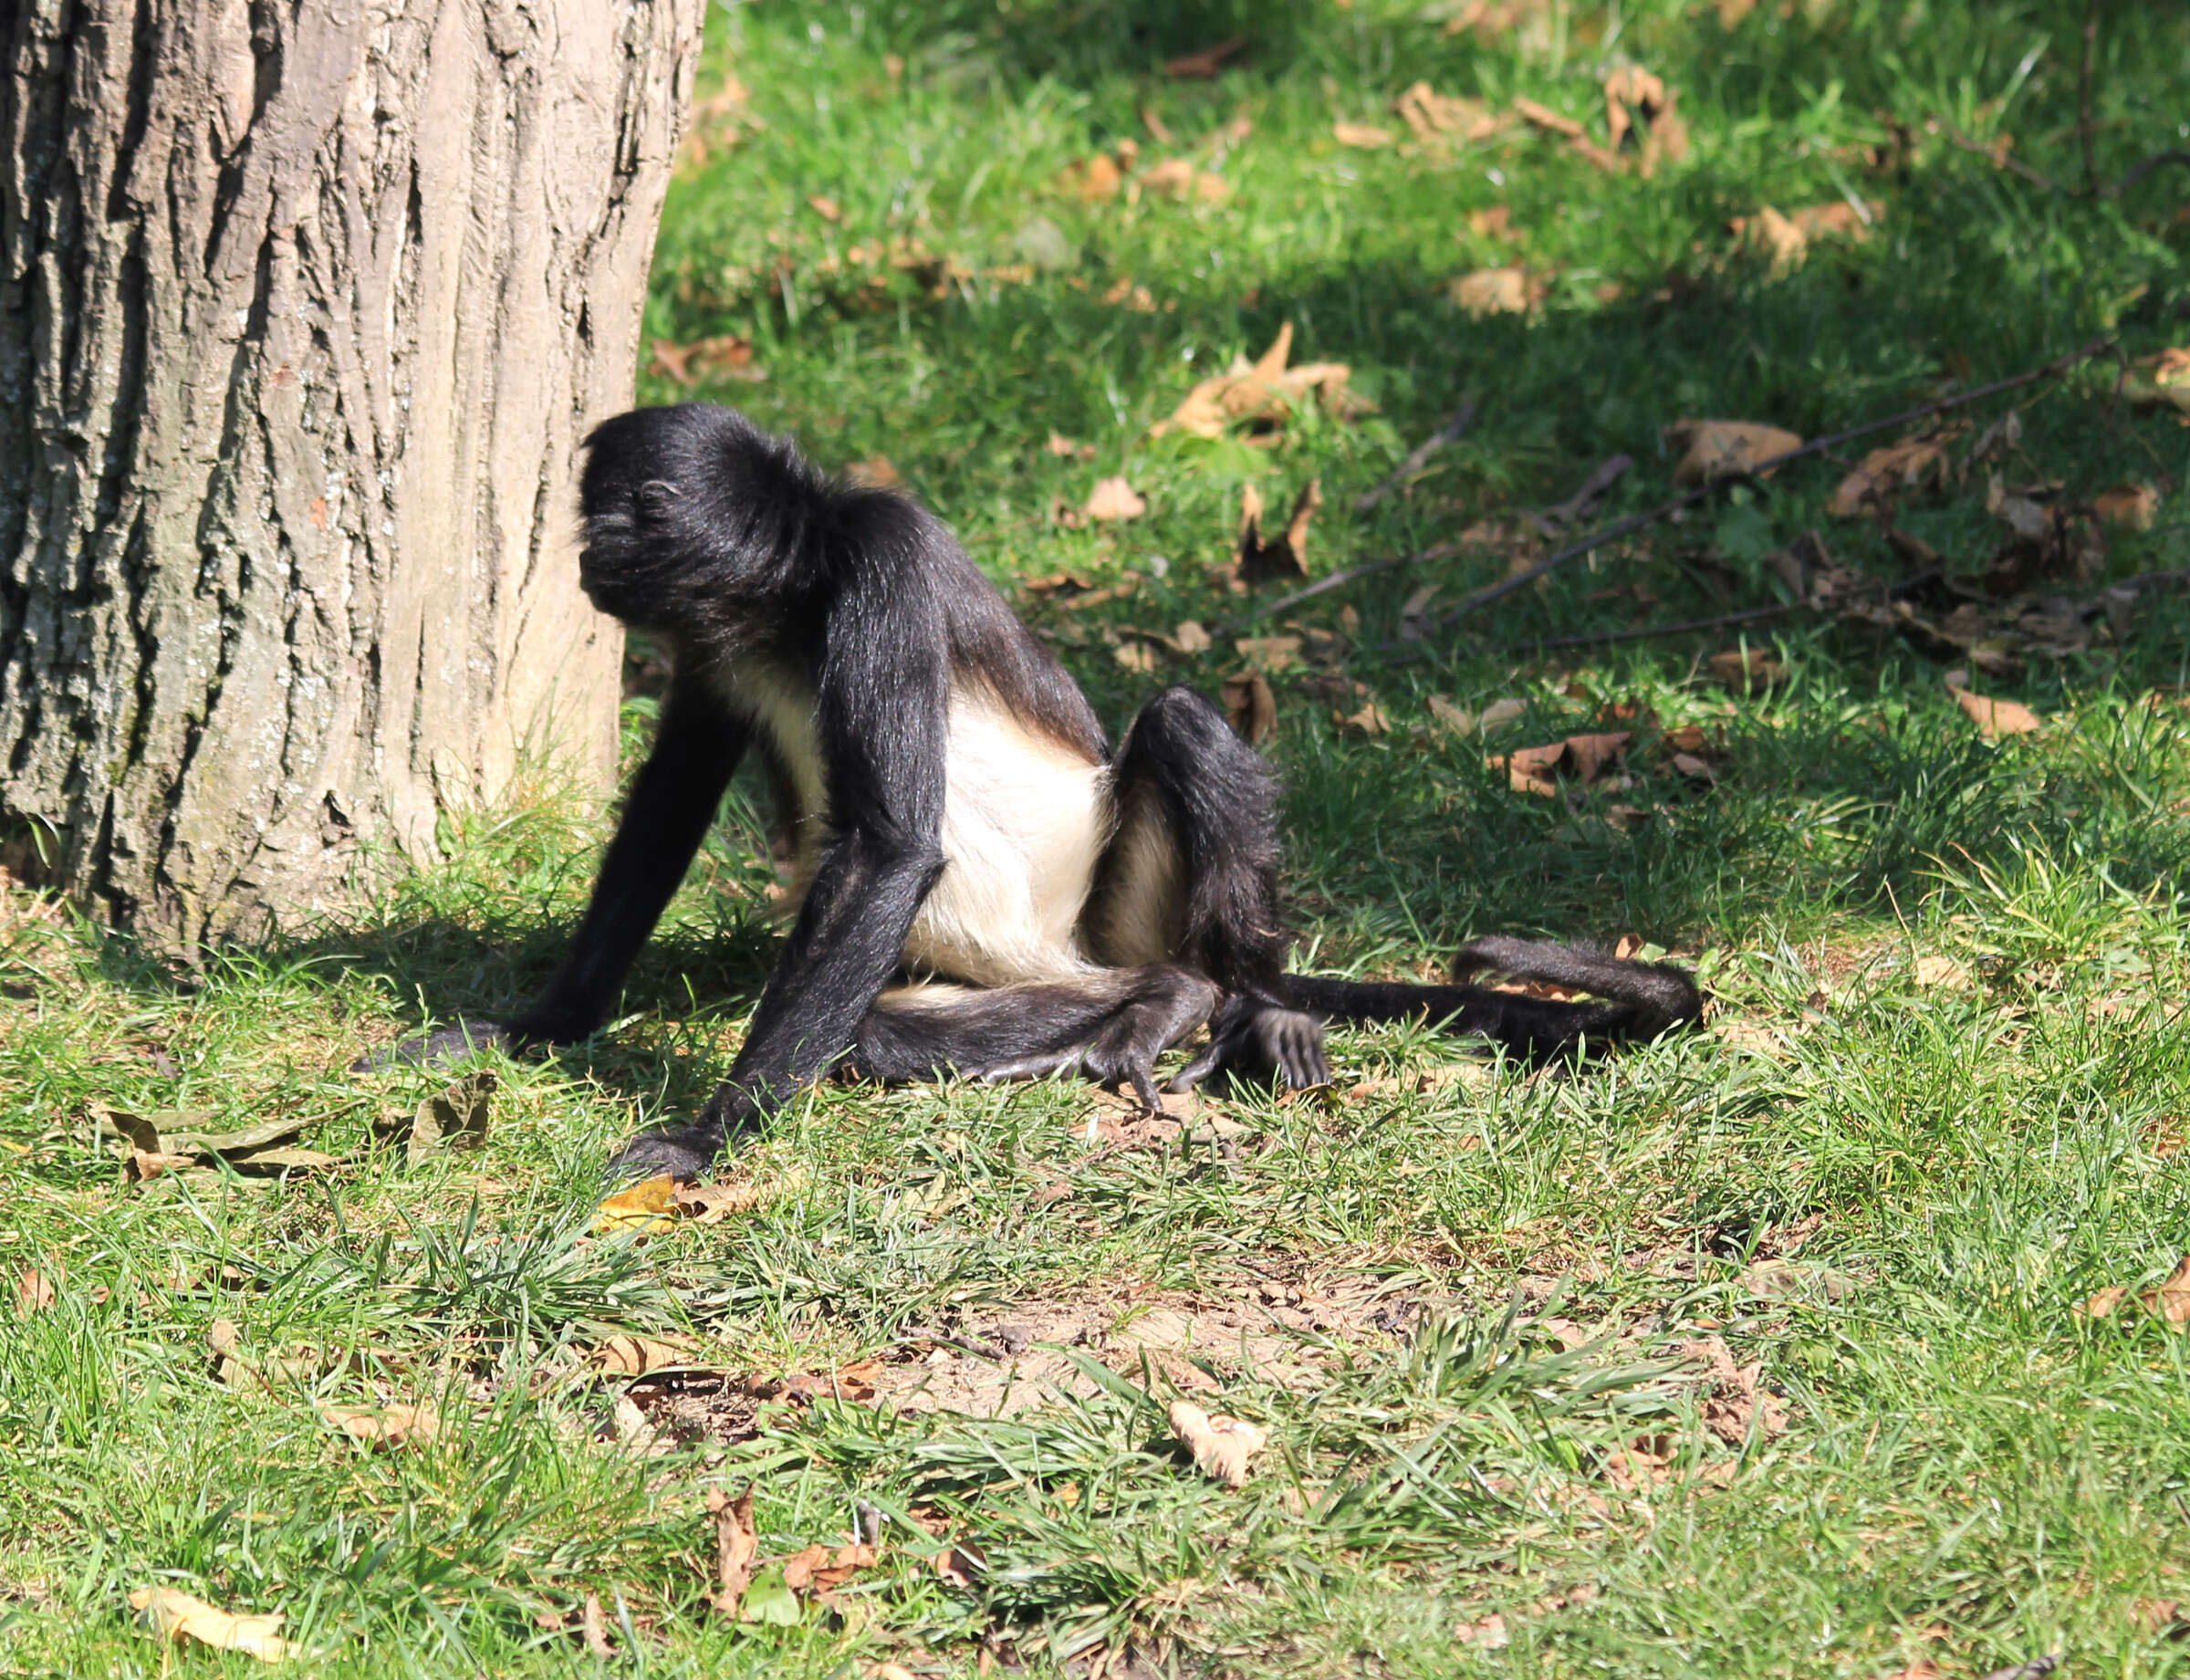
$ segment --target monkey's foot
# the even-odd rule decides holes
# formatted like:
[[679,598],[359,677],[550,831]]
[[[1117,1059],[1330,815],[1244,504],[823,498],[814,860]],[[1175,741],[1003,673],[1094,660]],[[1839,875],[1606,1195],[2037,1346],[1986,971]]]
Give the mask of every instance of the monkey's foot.
[[682,1184],[696,1180],[707,1170],[723,1146],[720,1135],[699,1129],[643,1133],[631,1140],[607,1163],[606,1173],[612,1183],[631,1183],[667,1175]]
[[1187,1091],[1218,1072],[1232,1080],[1267,1083],[1274,1078],[1288,1089],[1307,1089],[1329,1084],[1330,1074],[1323,1044],[1323,1024],[1317,1017],[1252,999],[1236,997],[1225,1004],[1211,1025],[1211,1041],[1205,1049],[1171,1080],[1170,1090]]
[[450,1026],[427,1034],[421,1034],[366,1054],[350,1063],[350,1072],[377,1072],[398,1067],[436,1066],[454,1062],[486,1049],[516,1049],[519,1042],[510,1028],[496,1022],[462,1019]]

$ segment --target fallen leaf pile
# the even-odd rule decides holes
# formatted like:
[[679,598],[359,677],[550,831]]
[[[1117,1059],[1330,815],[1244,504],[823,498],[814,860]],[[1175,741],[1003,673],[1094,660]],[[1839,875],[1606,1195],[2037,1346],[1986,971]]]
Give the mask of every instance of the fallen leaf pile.
[[1283,326],[1269,349],[1254,363],[1236,356],[1225,373],[1197,382],[1171,416],[1152,427],[1152,436],[1176,431],[1212,440],[1221,438],[1229,425],[1270,429],[1281,427],[1303,406],[1313,399],[1331,416],[1344,420],[1370,411],[1372,406],[1348,388],[1351,370],[1345,363],[1319,362],[1288,368],[1294,332],[1289,321]]

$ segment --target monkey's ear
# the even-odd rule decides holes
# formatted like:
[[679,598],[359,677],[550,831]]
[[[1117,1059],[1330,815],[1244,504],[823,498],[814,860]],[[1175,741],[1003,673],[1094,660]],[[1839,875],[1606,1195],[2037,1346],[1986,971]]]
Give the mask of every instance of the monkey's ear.
[[651,480],[641,483],[635,493],[636,505],[641,518],[650,523],[659,523],[668,519],[680,495],[677,485],[662,480]]

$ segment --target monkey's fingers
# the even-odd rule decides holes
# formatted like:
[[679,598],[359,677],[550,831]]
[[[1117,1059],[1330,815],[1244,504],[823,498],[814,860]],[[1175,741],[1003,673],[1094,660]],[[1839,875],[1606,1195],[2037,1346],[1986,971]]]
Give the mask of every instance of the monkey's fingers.
[[429,1067],[452,1063],[488,1049],[514,1049],[516,1046],[516,1037],[505,1025],[488,1021],[461,1019],[451,1026],[373,1050],[353,1061],[349,1070],[353,1072],[378,1072],[399,1067]]

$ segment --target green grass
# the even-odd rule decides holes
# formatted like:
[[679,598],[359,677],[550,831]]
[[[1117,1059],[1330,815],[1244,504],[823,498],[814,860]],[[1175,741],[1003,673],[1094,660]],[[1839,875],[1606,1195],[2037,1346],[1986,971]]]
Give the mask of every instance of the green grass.
[[[698,1104],[726,1065],[771,948],[754,798],[742,785],[610,1032],[556,1059],[505,1063],[485,1150],[411,1164],[373,1131],[435,1089],[425,1076],[340,1071],[423,1018],[506,1009],[545,976],[582,898],[603,829],[550,775],[500,811],[451,815],[442,867],[400,879],[355,916],[179,976],[50,903],[0,897],[0,1664],[23,1675],[240,1671],[249,1659],[162,1649],[130,1623],[130,1591],[167,1583],[235,1611],[283,1611],[314,1675],[533,1674],[593,1664],[571,1629],[597,1594],[620,1670],[654,1674],[1046,1671],[1325,1675],[1976,1675],[2053,1651],[2078,1678],[2190,1670],[2165,1604],[2190,1600],[2190,1340],[2137,1314],[2094,1325],[2072,1310],[2100,1287],[2157,1280],[2190,1247],[2184,874],[2190,862],[2190,611],[2145,593],[2126,637],[1978,683],[2046,715],[2036,735],[1981,739],[1920,644],[1799,614],[1749,631],[1788,677],[1739,697],[1699,673],[1735,632],[1544,654],[1536,639],[1729,612],[1781,599],[1765,557],[1808,528],[1882,581],[1904,566],[1876,523],[1826,515],[1857,444],[1569,568],[1406,660],[1382,651],[1418,583],[1453,602],[1507,567],[1491,548],[1348,586],[1283,619],[1340,638],[1335,664],[1275,678],[1302,960],[1339,971],[1413,973],[1474,933],[1642,937],[1700,963],[1718,1001],[1715,1028],[1570,1078],[1413,1077],[1465,1058],[1424,1033],[1339,1036],[1331,1101],[1226,1098],[1171,1140],[1118,1132],[1081,1086],[818,1091],[740,1150],[756,1210],[650,1237],[589,1229],[610,1143]],[[833,464],[885,455],[1061,650],[1115,731],[1159,680],[1217,687],[1235,650],[1121,664],[1119,634],[1241,612],[1217,579],[1246,484],[1278,507],[1319,478],[1312,571],[1412,550],[1561,499],[1611,453],[1635,457],[1605,517],[1667,495],[1666,423],[1713,415],[1821,433],[2036,364],[2105,331],[2130,359],[2190,341],[2190,174],[2164,168],[2121,199],[2046,188],[1955,142],[1950,129],[2077,188],[2080,5],[1769,0],[1728,27],[1713,5],[1526,6],[1502,33],[1386,4],[817,7],[776,1],[710,18],[700,136],[670,193],[648,336],[748,339],[765,381],[641,378],[642,398],[734,401]],[[619,1330],[682,1340],[703,1367],[771,1380],[881,1358],[884,1387],[991,1371],[977,1353],[1018,1321],[1085,1327],[1048,1403],[998,1417],[640,1384],[667,1451],[630,1451],[582,1355]],[[2120,400],[2105,360],[2023,392],[2008,482],[2160,488],[2151,530],[2111,529],[2107,578],[2190,566],[2190,430]],[[1500,107],[1521,95],[1602,129],[1601,74],[1627,59],[1673,86],[1693,144],[1645,182],[1520,128],[1445,154],[1335,144],[1416,79]],[[786,1626],[714,1619],[706,1490],[753,1483],[764,1560],[881,1519],[881,1560]],[[2104,178],[2184,140],[2190,26],[2179,7],[2101,6],[2091,137]],[[287,1116],[349,1164],[317,1180],[203,1172],[125,1187],[95,1130],[99,1111],[208,1110],[217,1128]],[[1347,423],[1309,412],[1267,440],[1149,437],[1194,383],[1294,325],[1296,360],[1342,360],[1377,411]],[[1627,787],[1532,798],[1485,758],[1623,717],[1638,731]],[[1222,173],[1223,201],[1083,203],[1060,172],[1124,141]],[[1898,521],[1958,575],[1982,574],[2000,539],[1980,471],[1905,499]],[[1237,1491],[1194,1473],[1163,1414],[1180,1387],[1268,1428],[1272,1445]],[[1858,198],[1877,226],[1782,272],[1736,246],[1727,219]],[[1786,1427],[1727,1440],[1691,1345],[1713,1335],[1761,1372]],[[322,1408],[392,1397],[437,1406],[438,1440],[374,1454],[339,1438]],[[1512,260],[1545,282],[1538,313],[1470,319],[1444,294],[1455,275]],[[1481,417],[1403,496],[1351,506],[1468,394]],[[1049,514],[1121,472],[1149,499],[1143,519],[1071,529]],[[1490,746],[1434,728],[1429,695],[1528,708]],[[1015,584],[1058,570],[1132,592],[1078,613]],[[1161,63],[1237,33],[1249,44],[1213,81],[1168,79]],[[1657,737],[1703,727],[1717,782],[1676,775]],[[1186,1353],[1132,1342],[1166,1314],[1201,1328]],[[265,1381],[219,1368],[208,1337],[224,1320]],[[1370,696],[1392,724],[1371,738],[1332,723]],[[940,1529],[979,1563],[939,1574]],[[1504,204],[1518,245],[1470,226]]]

